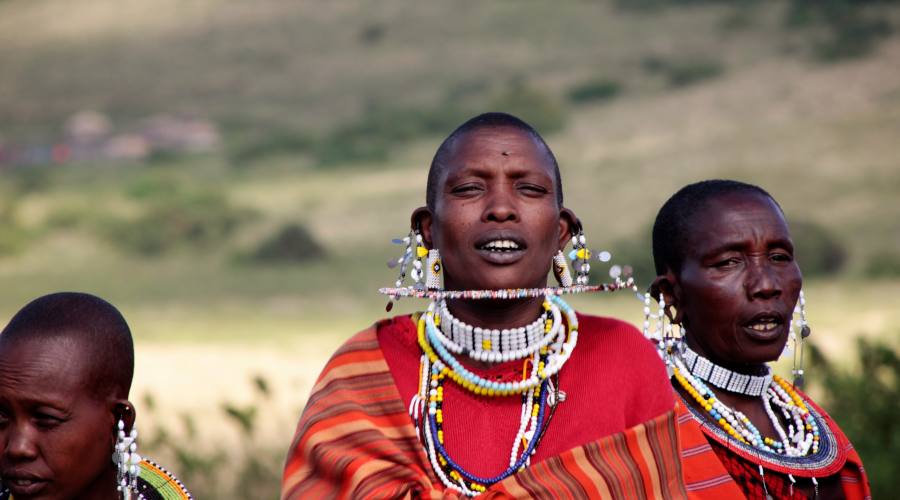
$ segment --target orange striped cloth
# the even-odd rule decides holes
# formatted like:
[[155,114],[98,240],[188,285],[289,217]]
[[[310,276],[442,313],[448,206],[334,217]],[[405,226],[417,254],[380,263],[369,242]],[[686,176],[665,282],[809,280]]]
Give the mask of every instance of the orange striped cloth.
[[731,452],[733,459],[747,461],[755,467],[761,464],[768,474],[792,475],[798,478],[816,478],[821,479],[838,474],[845,498],[849,500],[863,500],[871,498],[868,482],[861,460],[850,442],[831,418],[804,394],[800,393],[806,403],[831,430],[830,449],[820,451],[819,456],[808,459],[812,463],[799,466],[767,460],[758,453],[749,453],[733,441],[726,441],[713,423],[701,424],[696,413],[686,407],[686,402],[682,399],[676,402],[676,413],[680,451],[685,486],[691,498],[700,499],[744,498],[748,496],[732,477],[709,443],[715,443]]
[[[401,399],[378,344],[375,326],[356,335],[341,347],[327,364],[315,386],[301,418],[287,458],[282,485],[282,499],[319,498],[458,498],[456,491],[446,489],[433,473],[404,403]],[[674,411],[652,420],[537,463],[493,486],[483,496],[491,499],[532,497],[545,498],[687,498],[681,479],[682,473],[678,455],[677,436]]]

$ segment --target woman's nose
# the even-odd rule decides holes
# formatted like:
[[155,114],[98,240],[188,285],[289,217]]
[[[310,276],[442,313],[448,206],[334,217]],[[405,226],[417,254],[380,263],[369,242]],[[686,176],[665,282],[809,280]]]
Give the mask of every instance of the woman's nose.
[[37,445],[34,434],[31,429],[13,425],[7,428],[5,434],[5,446],[3,452],[10,461],[20,461],[34,459],[37,455]]
[[745,285],[749,298],[754,299],[768,299],[777,297],[781,295],[781,280],[777,272],[772,266],[767,263],[752,263],[748,269],[748,274]]
[[483,217],[484,221],[497,222],[508,222],[518,220],[518,211],[515,201],[514,196],[504,188],[499,188],[490,191],[486,197],[486,205]]

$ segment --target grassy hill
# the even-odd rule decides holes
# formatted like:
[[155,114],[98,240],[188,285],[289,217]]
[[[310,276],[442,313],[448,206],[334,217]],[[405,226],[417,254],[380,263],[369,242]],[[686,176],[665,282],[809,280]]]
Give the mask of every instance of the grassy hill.
[[[258,372],[277,380],[292,419],[326,353],[343,338],[382,315],[384,301],[374,291],[395,279],[384,263],[399,251],[389,238],[405,233],[410,211],[424,202],[426,167],[441,138],[466,116],[492,108],[516,112],[537,124],[560,159],[567,205],[585,222],[591,247],[613,249],[616,260],[647,265],[649,224],[662,202],[683,184],[708,177],[730,177],[757,183],[770,190],[796,224],[810,223],[828,237],[802,236],[800,252],[810,262],[830,245],[846,253],[846,264],[834,273],[808,277],[807,295],[818,344],[831,354],[842,353],[857,333],[897,339],[900,296],[900,36],[883,36],[862,56],[844,59],[822,56],[834,28],[826,24],[789,25],[786,2],[697,3],[670,8],[649,0],[643,9],[623,9],[620,2],[461,2],[412,5],[396,0],[377,3],[195,0],[0,0],[0,144],[52,142],[60,137],[65,120],[82,109],[102,111],[124,130],[153,113],[188,113],[212,119],[223,131],[223,148],[210,154],[154,157],[145,162],[73,164],[0,170],[0,317],[6,317],[35,295],[62,289],[91,290],[122,306],[141,347],[136,388],[163,392],[161,403],[220,421],[215,402],[220,395],[249,396],[237,388]],[[261,246],[291,223],[305,227],[324,254],[299,263],[262,263],[254,258]],[[639,304],[628,296],[578,298],[576,304],[586,310],[637,320]],[[876,1],[864,14],[897,25],[897,8]],[[399,311],[411,311],[421,304],[405,302]],[[214,367],[224,363],[235,368],[223,374]]]

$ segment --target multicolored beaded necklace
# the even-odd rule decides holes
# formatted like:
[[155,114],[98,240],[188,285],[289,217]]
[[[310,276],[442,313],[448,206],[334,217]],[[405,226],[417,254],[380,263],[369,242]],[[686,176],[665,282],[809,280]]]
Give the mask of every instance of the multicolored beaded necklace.
[[[772,375],[761,398],[770,421],[778,434],[778,438],[764,437],[745,414],[722,403],[715,395],[685,363],[683,353],[669,358],[673,371],[673,376],[681,386],[710,416],[732,438],[763,451],[793,457],[801,457],[817,453],[819,448],[820,432],[818,424],[802,399],[786,380],[776,375]],[[788,425],[784,428],[776,414],[777,408]],[[692,365],[695,371],[699,364],[695,361]]]
[[[527,466],[546,428],[545,415],[549,406],[551,416],[560,397],[554,378],[574,350],[578,336],[578,321],[574,310],[557,295],[547,295],[542,315],[530,325],[497,332],[473,328],[453,317],[443,302],[432,302],[418,320],[418,340],[423,352],[420,362],[419,391],[410,403],[410,413],[417,427],[433,469],[445,486],[468,496],[475,496]],[[511,448],[508,468],[494,477],[481,477],[468,472],[451,458],[444,446],[444,384],[448,378],[473,394],[494,397],[521,394],[522,406],[519,428]],[[479,376],[464,367],[454,355],[465,354],[482,361],[497,362],[523,359],[525,364],[521,382],[496,382]],[[566,320],[564,329],[562,318],[564,313]]]

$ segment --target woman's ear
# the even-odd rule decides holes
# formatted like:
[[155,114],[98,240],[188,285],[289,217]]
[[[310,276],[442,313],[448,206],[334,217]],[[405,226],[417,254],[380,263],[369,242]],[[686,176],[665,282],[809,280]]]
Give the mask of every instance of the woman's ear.
[[123,399],[118,399],[113,401],[112,410],[113,417],[116,427],[120,419],[123,421],[126,434],[128,434],[133,427],[136,419],[136,412],[134,406],[130,401]]
[[679,306],[680,300],[680,289],[677,278],[670,269],[664,274],[656,277],[650,287],[649,293],[658,300],[661,295],[664,299],[666,304],[665,312],[670,321],[675,324],[681,324],[683,318],[682,312]]
[[425,205],[414,210],[411,216],[411,228],[419,231],[427,248],[431,249],[435,247],[433,243],[433,234],[432,229],[433,215],[430,209]]
[[559,251],[560,250],[564,249],[570,240],[574,232],[582,226],[579,220],[572,210],[567,208],[561,208],[560,213],[558,244]]

